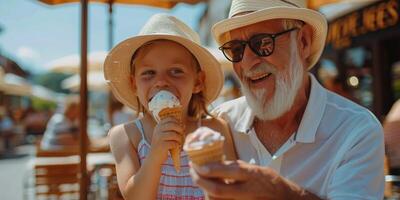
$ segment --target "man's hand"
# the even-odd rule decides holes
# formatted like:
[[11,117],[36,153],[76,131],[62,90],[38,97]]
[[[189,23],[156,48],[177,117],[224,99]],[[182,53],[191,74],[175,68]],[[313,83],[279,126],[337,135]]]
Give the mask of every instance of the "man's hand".
[[244,162],[239,160],[222,163],[215,163],[202,166],[198,166],[192,163],[191,175],[196,184],[206,191],[206,192],[211,198],[230,199],[304,199],[319,199],[319,198],[303,189],[296,184],[289,181],[280,176],[273,170],[267,167],[262,167]]

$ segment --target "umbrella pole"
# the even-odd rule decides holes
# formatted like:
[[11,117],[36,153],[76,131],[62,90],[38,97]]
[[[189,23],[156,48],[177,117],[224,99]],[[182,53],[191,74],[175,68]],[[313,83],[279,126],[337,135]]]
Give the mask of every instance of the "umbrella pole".
[[113,46],[113,6],[114,0],[110,0],[108,1],[109,9],[109,25],[108,29],[109,33],[108,44],[108,49],[111,50]]
[[80,93],[80,150],[80,175],[81,173],[80,182],[80,200],[87,200],[88,185],[89,181],[88,177],[86,157],[88,149],[87,122],[87,61],[87,39],[88,35],[87,32],[88,25],[87,27],[88,21],[88,0],[81,0],[81,67],[80,74],[81,78]]

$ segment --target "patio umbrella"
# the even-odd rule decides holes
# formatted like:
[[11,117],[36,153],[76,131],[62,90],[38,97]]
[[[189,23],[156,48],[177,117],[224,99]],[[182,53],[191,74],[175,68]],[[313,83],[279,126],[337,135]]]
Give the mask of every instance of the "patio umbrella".
[[63,99],[62,95],[52,91],[40,85],[36,85],[31,83],[27,80],[24,78],[11,73],[5,73],[1,68],[0,70],[0,91],[4,93],[4,94],[17,96],[28,97],[35,97],[44,100],[54,102],[58,102],[56,101]]
[[[113,3],[128,4],[144,5],[148,6],[162,8],[172,8],[177,3],[170,0],[87,0],[90,2],[106,3],[109,7],[109,27],[108,31],[109,31],[108,45],[109,49],[111,49],[113,45]],[[56,5],[69,3],[80,2],[80,0],[39,0],[39,1],[49,5]]]
[[41,85],[32,85],[31,88],[31,96],[34,97],[44,100],[58,103],[63,101],[65,97],[65,95],[60,93],[55,92]]
[[0,91],[4,92],[5,94],[17,96],[30,96],[32,95],[31,88],[31,84],[25,79],[19,76],[13,74],[7,73],[5,74],[1,73],[0,78]]
[[329,20],[327,21],[332,21],[339,17],[358,9],[374,2],[378,1],[380,0],[339,0],[333,1],[335,0],[330,0],[330,3],[319,5],[317,6],[318,11],[325,15],[325,17]]
[[[59,58],[49,62],[45,66],[46,69],[52,72],[68,73],[73,74],[78,74],[80,70],[80,61],[81,63],[80,55],[76,54],[72,55],[70,55]],[[104,61],[107,55],[107,52],[101,51],[97,52],[93,52],[88,54],[88,70],[91,71],[102,71],[103,67]]]
[[[88,79],[87,77],[88,85],[88,90],[93,91],[108,91],[108,86],[105,79],[102,71],[91,71],[89,72],[88,73]],[[80,76],[77,74],[65,79],[61,82],[61,87],[64,89],[68,89],[74,91],[78,91],[80,86]]]
[[308,7],[314,9],[318,10],[320,8],[324,6],[331,5],[331,4],[352,3],[359,4],[357,3],[371,2],[371,0],[308,0]]
[[313,9],[317,9],[322,6],[329,4],[336,3],[344,0],[308,0],[308,7]]

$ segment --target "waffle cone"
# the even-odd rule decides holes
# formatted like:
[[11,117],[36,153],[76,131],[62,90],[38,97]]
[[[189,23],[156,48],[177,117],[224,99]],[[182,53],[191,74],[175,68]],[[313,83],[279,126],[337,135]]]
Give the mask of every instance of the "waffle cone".
[[[158,115],[161,121],[162,120],[166,118],[171,117],[172,117],[176,119],[182,124],[183,120],[182,119],[182,107],[175,107],[171,108],[165,108],[160,111]],[[177,172],[180,172],[180,157],[181,147],[177,147],[179,148],[171,149],[170,148],[169,152],[173,161],[174,167]],[[183,138],[182,139],[181,141],[183,141]],[[183,133],[182,136],[183,137]]]
[[168,117],[172,117],[176,119],[181,123],[182,123],[182,111],[183,113],[182,107],[174,107],[172,108],[165,108],[161,110],[158,114],[158,115],[161,121],[162,120]]
[[208,163],[217,162],[222,162],[224,158],[223,149],[223,141],[217,141],[200,149],[185,149],[185,150],[189,157],[192,162],[200,166]]
[[179,174],[180,170],[180,154],[181,150],[180,148],[176,148],[174,149],[170,149],[169,152],[173,161],[173,164],[175,169]]

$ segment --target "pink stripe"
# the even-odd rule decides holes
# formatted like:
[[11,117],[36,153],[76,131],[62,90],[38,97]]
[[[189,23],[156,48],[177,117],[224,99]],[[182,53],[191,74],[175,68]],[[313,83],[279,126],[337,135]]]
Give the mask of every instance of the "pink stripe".
[[[161,165],[166,166],[170,166],[174,167],[174,165],[172,164],[165,164],[165,163]],[[189,165],[181,165],[181,167],[185,168],[189,168]]]
[[147,157],[144,155],[142,156],[140,156],[139,159],[145,159]]
[[163,183],[158,184],[161,186],[167,187],[178,188],[189,188],[198,189],[198,188],[197,186],[189,185],[170,185]]
[[163,176],[170,177],[185,178],[192,177],[189,175],[185,175],[181,176],[168,174],[164,173],[160,174]]
[[205,198],[204,196],[200,197],[192,196],[184,196],[172,195],[168,195],[164,194],[166,195],[160,195],[156,198],[158,199],[173,200],[204,200]]
[[[139,158],[142,159],[146,158],[147,157],[143,156],[141,157]],[[188,155],[185,155],[183,156],[180,157],[183,158],[187,156]],[[140,153],[140,150],[139,151]]]
[[[165,163],[161,165],[165,166],[174,167],[174,165],[173,164],[172,164]],[[181,168],[188,168],[191,166],[187,165],[181,165]],[[143,160],[147,157],[144,156],[139,157],[140,160]]]
[[141,160],[144,160],[146,157],[147,156],[143,156],[138,158]]

